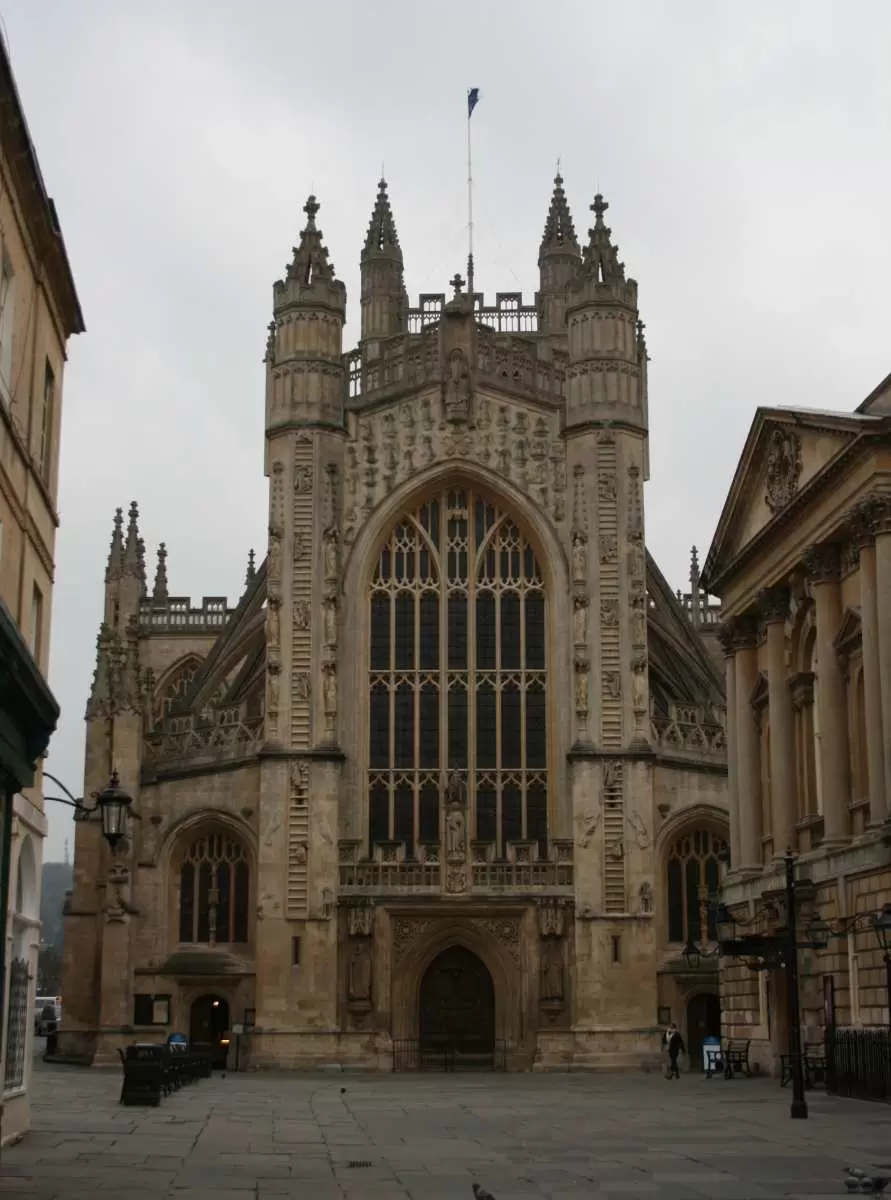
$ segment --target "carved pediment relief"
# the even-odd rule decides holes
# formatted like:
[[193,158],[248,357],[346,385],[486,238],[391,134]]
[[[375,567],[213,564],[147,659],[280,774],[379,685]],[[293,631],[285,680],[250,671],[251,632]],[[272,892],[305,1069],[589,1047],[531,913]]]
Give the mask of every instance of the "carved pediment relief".
[[356,417],[353,440],[346,447],[344,481],[344,543],[351,544],[359,527],[381,501],[398,486],[435,462],[464,459],[482,464],[530,496],[539,507],[559,523],[566,518],[566,459],[557,413],[540,411],[484,389],[477,390],[466,421],[446,421],[438,390],[430,389],[407,400]]

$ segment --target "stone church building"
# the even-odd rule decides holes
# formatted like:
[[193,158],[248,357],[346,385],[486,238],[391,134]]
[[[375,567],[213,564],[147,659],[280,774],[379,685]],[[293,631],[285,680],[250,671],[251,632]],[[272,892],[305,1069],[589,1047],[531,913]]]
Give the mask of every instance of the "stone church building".
[[112,855],[93,820],[79,823],[65,940],[64,1049],[97,1062],[112,1060],[119,1044],[182,1030],[205,1042],[241,1026],[240,1061],[254,1067],[339,1065],[390,1070],[443,1060],[542,1069],[644,1063],[658,1051],[660,1018],[714,1025],[718,982],[681,966],[680,946],[701,931],[703,895],[717,886],[728,836],[723,678],[701,632],[716,612],[697,591],[678,599],[645,549],[644,484],[648,477],[647,355],[635,281],[627,277],[597,195],[586,245],[580,245],[558,176],[539,252],[540,286],[531,305],[518,293],[498,293],[493,306],[455,275],[451,295],[425,294],[411,307],[386,183],[381,182],[361,257],[361,340],[352,351],[342,347],[347,297],[324,248],[314,196],[285,278],[275,284],[266,353],[267,553],[234,609],[213,596],[198,606],[169,594],[165,546],[150,589],[136,506],[115,521],[87,725],[85,795],[104,785],[114,765],[138,812],[127,841]]

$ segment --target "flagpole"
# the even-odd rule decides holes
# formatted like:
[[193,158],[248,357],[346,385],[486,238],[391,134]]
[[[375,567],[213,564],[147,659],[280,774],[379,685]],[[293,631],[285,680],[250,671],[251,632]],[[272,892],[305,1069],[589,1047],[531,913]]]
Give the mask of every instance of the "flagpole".
[[473,309],[474,283],[473,234],[472,174],[471,131],[471,123],[472,109],[468,100],[467,131],[467,170],[468,231],[469,247],[467,272],[468,276],[467,285],[472,307]]

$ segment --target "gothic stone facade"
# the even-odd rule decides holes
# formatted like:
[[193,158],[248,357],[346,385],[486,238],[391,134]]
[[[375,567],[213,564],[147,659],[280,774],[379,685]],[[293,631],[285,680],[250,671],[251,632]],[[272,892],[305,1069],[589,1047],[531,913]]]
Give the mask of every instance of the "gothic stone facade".
[[[725,881],[724,898],[735,915],[750,919],[766,900],[774,903],[763,930],[770,933],[783,923],[781,856],[788,847],[798,854],[804,916],[815,911],[829,921],[874,913],[891,900],[891,607],[891,376],[852,415],[764,408],[757,411],[702,576],[723,602],[722,641],[726,658],[732,870]],[[833,938],[824,952],[804,952],[800,961],[803,1038],[821,1041],[827,1019],[850,1026],[886,1026],[889,1018],[882,953],[873,931],[863,927],[844,938]],[[728,1035],[753,1038],[753,1056],[770,1071],[788,1047],[785,983],[781,970],[753,972],[744,963],[727,960],[721,971],[723,1018]]]
[[634,281],[626,278],[597,196],[588,245],[581,251],[558,178],[540,251],[541,286],[534,306],[502,293],[493,308],[455,277],[453,298],[427,294],[409,308],[387,187],[382,181],[362,255],[361,340],[354,352],[341,352],[346,299],[321,239],[315,198],[285,279],[275,284],[266,355],[267,555],[234,610],[211,598],[199,610],[168,595],[165,548],[149,593],[134,505],[127,533],[116,518],[88,722],[86,792],[104,783],[113,757],[141,815],[127,847],[111,858],[93,822],[79,824],[66,935],[65,1034],[66,1049],[106,1062],[131,1037],[191,1025],[197,1037],[249,1019],[241,1054],[250,1064],[392,1066],[394,1043],[488,1054],[497,1042],[515,1067],[637,1063],[655,1055],[660,1002],[682,1016],[685,981],[662,968],[676,956],[727,834],[723,688],[720,675],[690,618],[645,550],[643,485],[647,475],[647,358]]

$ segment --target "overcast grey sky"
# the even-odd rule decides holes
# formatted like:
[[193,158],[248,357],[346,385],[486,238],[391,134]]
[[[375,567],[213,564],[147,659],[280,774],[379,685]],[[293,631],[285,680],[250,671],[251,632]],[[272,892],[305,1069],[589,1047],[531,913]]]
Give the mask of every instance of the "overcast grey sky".
[[[891,243],[888,234],[891,6],[885,2],[671,0],[608,5],[592,0],[451,0],[446,4],[377,0],[187,0],[0,0],[12,61],[48,187],[57,204],[89,331],[72,345],[66,373],[51,683],[64,711],[48,766],[79,793],[83,767],[83,711],[90,684],[113,510],[137,498],[152,571],[158,541],[167,540],[172,592],[239,596],[249,546],[263,552],[265,522],[263,353],[273,284],[289,259],[310,188],[322,202],[319,222],[350,301],[349,341],[356,331],[359,255],[383,161],[405,256],[408,293],[440,289],[465,260],[465,92],[472,85],[482,90],[473,119],[477,282],[487,292],[536,288],[538,250],[558,155],[578,232],[584,237],[596,188],[610,201],[609,221],[630,275],[638,280],[649,345],[652,479],[646,493],[648,543],[674,586],[685,584],[690,544],[708,547],[752,414],[759,403],[852,409],[886,373]],[[71,828],[66,812],[54,808],[46,858],[59,858]]]

